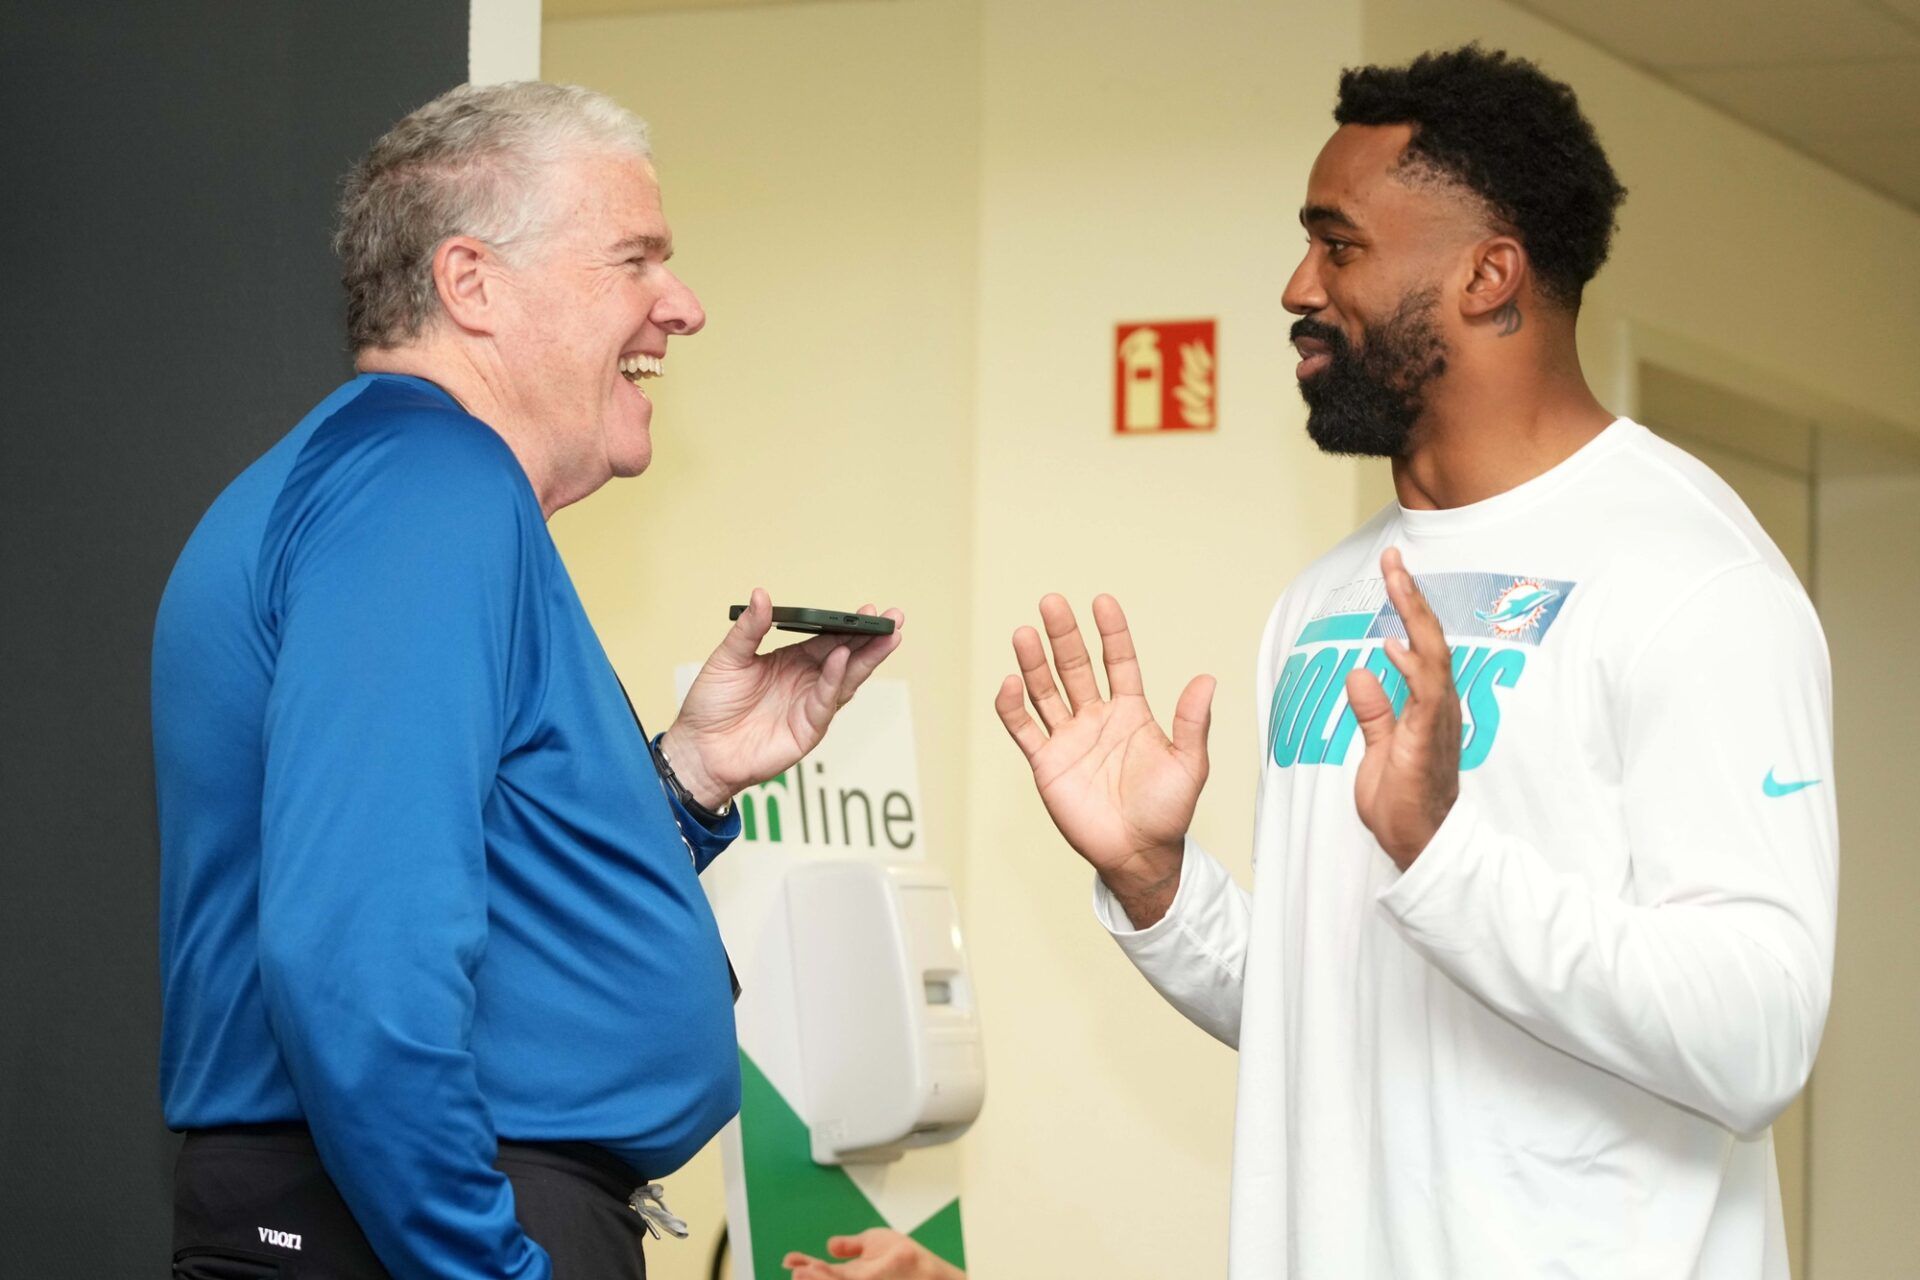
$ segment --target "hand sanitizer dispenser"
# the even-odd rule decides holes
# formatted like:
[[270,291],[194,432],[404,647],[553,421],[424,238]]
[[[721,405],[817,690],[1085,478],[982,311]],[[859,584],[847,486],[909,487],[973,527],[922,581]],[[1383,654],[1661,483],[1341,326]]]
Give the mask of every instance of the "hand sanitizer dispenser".
[[789,871],[785,884],[807,1120],[814,1161],[829,1165],[897,1160],[905,1149],[949,1142],[965,1132],[980,1112],[984,1094],[984,1069],[977,1009],[963,951],[956,902],[943,874],[929,866],[863,860],[807,863]]

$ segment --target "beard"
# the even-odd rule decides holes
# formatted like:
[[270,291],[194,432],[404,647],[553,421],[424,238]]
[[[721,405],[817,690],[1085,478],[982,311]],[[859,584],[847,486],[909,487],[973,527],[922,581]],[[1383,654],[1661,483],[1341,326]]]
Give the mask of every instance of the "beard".
[[1447,348],[1436,318],[1439,296],[1437,287],[1409,291],[1389,319],[1363,332],[1363,345],[1356,351],[1340,329],[1311,319],[1301,319],[1292,327],[1290,338],[1311,337],[1327,344],[1330,360],[1322,371],[1300,382],[1299,389],[1309,409],[1307,432],[1322,451],[1346,457],[1403,457],[1414,425],[1425,411],[1427,387],[1447,369]]

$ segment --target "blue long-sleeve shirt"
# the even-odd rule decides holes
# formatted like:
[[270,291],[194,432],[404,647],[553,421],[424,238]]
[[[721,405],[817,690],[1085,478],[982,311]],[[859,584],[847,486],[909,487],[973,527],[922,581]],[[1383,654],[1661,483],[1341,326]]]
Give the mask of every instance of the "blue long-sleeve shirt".
[[507,1181],[491,1167],[497,1139],[595,1141],[653,1177],[679,1167],[738,1110],[739,1088],[728,966],[696,874],[738,831],[708,831],[671,800],[547,532],[534,490],[504,441],[431,382],[369,374],[340,387],[215,501],[180,556],[159,609],[154,649],[153,714],[162,853],[163,1103],[174,1129],[304,1119],[348,1205],[396,1280],[547,1280],[549,1260],[517,1227]]

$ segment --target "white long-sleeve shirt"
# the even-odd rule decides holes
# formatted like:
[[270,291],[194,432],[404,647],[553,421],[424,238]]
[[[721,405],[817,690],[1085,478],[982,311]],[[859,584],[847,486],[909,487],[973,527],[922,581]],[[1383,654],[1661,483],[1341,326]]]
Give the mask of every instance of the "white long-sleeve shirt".
[[[1807,1080],[1831,990],[1837,867],[1828,653],[1815,613],[1789,567],[1737,497],[1700,462],[1623,419],[1557,468],[1491,500],[1447,511],[1388,508],[1305,572],[1279,599],[1262,644],[1258,681],[1264,742],[1250,895],[1192,841],[1168,915],[1138,932],[1098,884],[1095,912],[1147,978],[1190,1019],[1240,1052],[1230,1255],[1233,1280],[1598,1277],[1644,1280],[1787,1280],[1785,1239],[1769,1124]],[[1348,669],[1371,668],[1404,697],[1380,644],[1405,632],[1380,583],[1379,555],[1396,544],[1448,633],[1464,719],[1461,797],[1432,841],[1402,874],[1358,819],[1353,782],[1363,748],[1342,692]]]

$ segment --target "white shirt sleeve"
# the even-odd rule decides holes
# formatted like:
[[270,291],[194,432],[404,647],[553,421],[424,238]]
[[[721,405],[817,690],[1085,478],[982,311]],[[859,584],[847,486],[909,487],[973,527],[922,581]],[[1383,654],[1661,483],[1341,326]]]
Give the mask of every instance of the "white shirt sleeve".
[[1114,894],[1095,876],[1094,909],[1097,918],[1154,988],[1195,1024],[1229,1046],[1238,1048],[1243,980],[1250,927],[1250,897],[1223,867],[1189,837],[1185,843],[1179,886],[1166,915],[1146,929],[1135,930]]
[[1559,870],[1527,843],[1494,829],[1464,793],[1429,846],[1379,899],[1410,944],[1462,986],[1541,1040],[1748,1136],[1762,1131],[1805,1085],[1820,1039],[1830,998],[1837,890],[1837,834],[1831,744],[1831,677],[1824,637],[1802,592],[1757,561],[1725,572],[1696,591],[1631,660],[1618,701],[1630,881],[1624,892],[1596,891],[1585,878]]

